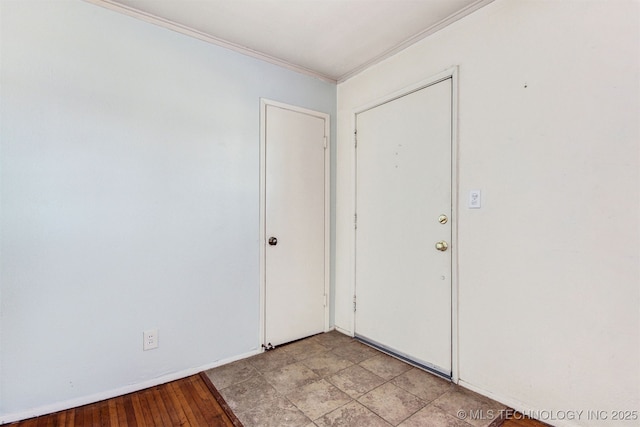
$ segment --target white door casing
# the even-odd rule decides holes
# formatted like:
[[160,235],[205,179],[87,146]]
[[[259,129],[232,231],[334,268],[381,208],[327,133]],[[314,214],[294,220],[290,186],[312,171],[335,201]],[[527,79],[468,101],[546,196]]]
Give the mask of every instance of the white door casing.
[[261,282],[261,326],[260,339],[264,349],[328,330],[329,314],[329,164],[329,115],[322,113],[263,99],[261,103],[261,214],[260,234]]
[[[360,109],[355,113],[356,139],[356,233],[354,294],[355,300],[354,328],[356,336],[395,354],[448,377],[452,375],[454,346],[453,333],[457,326],[453,309],[455,238],[455,169],[454,72],[449,72]],[[435,243],[446,240],[449,248],[443,252],[435,249]],[[448,219],[443,225],[439,220],[442,214]]]

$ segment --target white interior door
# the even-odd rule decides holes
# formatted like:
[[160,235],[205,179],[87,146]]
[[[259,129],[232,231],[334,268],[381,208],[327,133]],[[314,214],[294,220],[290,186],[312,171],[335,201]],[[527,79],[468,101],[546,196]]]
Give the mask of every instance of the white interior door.
[[328,127],[328,115],[281,105],[265,104],[263,108],[264,144],[263,148],[264,220],[263,252],[264,256],[264,344],[267,348],[325,331],[326,315],[328,229],[326,225],[328,200],[328,174],[326,170],[326,139]]
[[357,164],[356,295],[355,332],[358,337],[447,376],[451,376],[451,318],[452,260],[450,248],[435,249],[438,241],[451,245],[452,180],[452,83],[450,78],[356,114],[357,136]]

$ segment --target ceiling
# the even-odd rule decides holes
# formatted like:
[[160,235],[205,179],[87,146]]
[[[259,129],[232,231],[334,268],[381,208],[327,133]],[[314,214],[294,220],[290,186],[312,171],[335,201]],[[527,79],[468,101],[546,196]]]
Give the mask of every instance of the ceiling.
[[330,81],[342,81],[489,3],[494,0],[87,0],[92,2],[252,56]]

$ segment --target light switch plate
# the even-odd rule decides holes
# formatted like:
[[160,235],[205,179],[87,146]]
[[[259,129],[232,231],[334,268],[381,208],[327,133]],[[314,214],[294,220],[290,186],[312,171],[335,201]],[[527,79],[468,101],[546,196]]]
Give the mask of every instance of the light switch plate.
[[468,207],[472,209],[477,209],[481,208],[481,190],[470,190],[469,195]]

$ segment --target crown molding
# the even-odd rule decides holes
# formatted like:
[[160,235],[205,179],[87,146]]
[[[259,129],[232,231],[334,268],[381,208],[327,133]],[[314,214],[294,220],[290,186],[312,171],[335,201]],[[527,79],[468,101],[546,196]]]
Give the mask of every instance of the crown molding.
[[315,71],[280,59],[254,50],[247,47],[218,38],[203,32],[170,20],[124,5],[112,0],[84,0],[84,1],[113,11],[118,12],[143,21],[201,40],[260,60],[334,84],[338,82],[336,79]]
[[481,8],[493,2],[495,0],[476,0],[475,2],[445,18],[422,31],[412,36],[381,54],[337,78],[337,83],[341,83],[351,78],[376,64],[381,62],[442,29],[463,18]]
[[214,36],[168,19],[119,3],[115,0],[83,0],[86,2],[139,19],[146,22],[231,50],[284,68],[334,84],[341,83],[355,76],[370,67],[379,63],[464,17],[493,2],[495,0],[477,0],[468,6],[443,19],[437,23],[410,37],[379,55],[346,73],[336,78],[313,70],[272,56],[252,49]]

